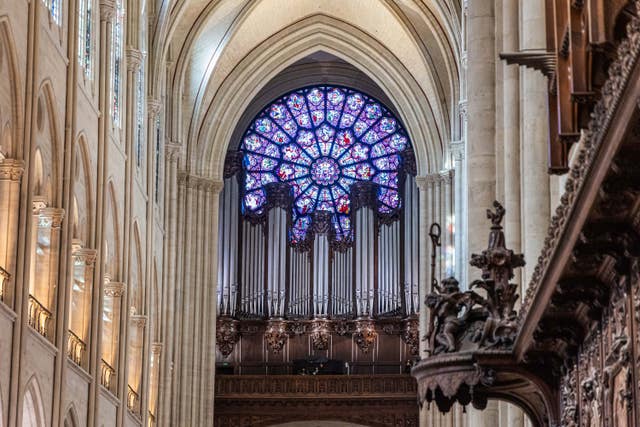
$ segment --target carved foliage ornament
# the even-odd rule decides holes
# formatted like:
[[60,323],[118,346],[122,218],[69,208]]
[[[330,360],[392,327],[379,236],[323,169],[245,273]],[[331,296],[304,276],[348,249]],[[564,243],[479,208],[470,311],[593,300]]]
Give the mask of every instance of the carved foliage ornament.
[[240,337],[240,332],[238,326],[239,322],[237,320],[227,317],[219,317],[216,326],[216,343],[221,354],[226,358],[232,353],[235,345],[238,341]]
[[[513,306],[518,298],[516,291],[518,285],[508,282],[514,277],[513,269],[524,265],[524,258],[522,254],[517,254],[505,247],[505,238],[501,224],[506,210],[495,200],[494,205],[495,211],[487,210],[487,216],[492,222],[488,246],[481,254],[473,254],[469,264],[482,270],[482,278],[471,283],[469,291],[461,292],[457,280],[452,277],[443,280],[441,285],[434,281],[434,291],[426,296],[425,303],[430,309],[430,318],[428,324],[429,351],[432,355],[485,348],[508,348],[513,344],[516,330],[516,313]],[[484,289],[484,297],[473,288]]]
[[365,353],[368,353],[370,349],[375,343],[378,335],[375,329],[375,323],[370,319],[357,319],[355,325],[355,331],[353,335],[358,348]]
[[325,319],[317,319],[312,322],[312,327],[310,336],[312,344],[314,349],[320,351],[327,350],[329,345],[330,333],[329,322]]
[[279,319],[269,321],[264,335],[268,346],[275,355],[281,352],[288,340],[287,325],[285,321],[280,319]]

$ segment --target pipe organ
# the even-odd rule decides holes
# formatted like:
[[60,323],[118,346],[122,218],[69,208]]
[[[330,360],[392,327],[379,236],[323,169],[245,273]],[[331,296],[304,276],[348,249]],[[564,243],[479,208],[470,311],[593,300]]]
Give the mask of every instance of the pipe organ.
[[[220,196],[218,270],[218,325],[216,331],[220,351],[225,358],[233,351],[235,341],[245,337],[251,342],[239,357],[251,363],[261,356],[251,355],[258,348],[269,348],[274,355],[282,353],[284,358],[294,357],[299,350],[305,358],[312,349],[329,357],[335,343],[345,360],[354,360],[349,345],[355,345],[365,354],[394,351],[383,357],[395,358],[394,372],[404,368],[403,356],[416,357],[418,349],[419,286],[428,282],[419,274],[420,246],[420,196],[426,197],[433,211],[428,220],[440,220],[451,193],[440,192],[441,173],[432,175],[432,192],[417,189],[415,159],[407,134],[393,113],[371,97],[346,87],[320,86],[296,90],[274,101],[255,117],[245,132],[238,151],[229,151],[225,160],[225,185]],[[395,338],[382,350],[378,347],[380,330]],[[297,336],[306,336],[309,341],[286,347]],[[445,235],[443,241],[448,244],[451,236]]]
[[237,178],[231,177],[226,179],[220,198],[220,250],[218,256],[218,311],[219,315],[248,319],[289,318],[294,319],[380,317],[403,317],[417,313],[419,305],[418,296],[418,226],[418,193],[413,177],[406,178],[405,189],[407,195],[405,211],[394,220],[385,224],[377,218],[373,209],[365,205],[353,212],[354,222],[352,245],[338,248],[330,241],[330,226],[323,232],[316,231],[308,247],[293,247],[288,240],[290,216],[283,207],[271,207],[261,222],[243,217],[239,209],[239,192]]

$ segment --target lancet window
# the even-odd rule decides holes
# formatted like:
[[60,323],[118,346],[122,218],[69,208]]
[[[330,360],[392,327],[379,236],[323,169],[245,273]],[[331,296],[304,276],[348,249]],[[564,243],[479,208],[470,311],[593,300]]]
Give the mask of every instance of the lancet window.
[[92,62],[93,48],[92,40],[93,30],[93,8],[92,6],[93,0],[80,0],[79,5],[79,11],[78,22],[79,26],[78,31],[78,61],[83,70],[86,79],[91,80],[93,76]]
[[124,15],[125,13],[122,0],[118,0],[116,4],[116,15],[113,28],[112,49],[111,48],[112,56],[112,119],[114,125],[119,126],[121,119],[122,66],[123,48]]

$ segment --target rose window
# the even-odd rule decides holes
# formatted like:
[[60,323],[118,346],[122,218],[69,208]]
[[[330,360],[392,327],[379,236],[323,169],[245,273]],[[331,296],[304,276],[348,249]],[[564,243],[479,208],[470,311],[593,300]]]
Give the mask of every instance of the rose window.
[[292,243],[303,241],[312,222],[312,213],[319,211],[331,213],[336,240],[352,239],[352,229],[350,210],[351,186],[358,181],[369,181],[377,185],[376,202],[378,213],[389,215],[401,208],[399,189],[399,174],[402,162],[401,154],[408,146],[408,139],[398,120],[379,102],[366,95],[348,88],[320,86],[294,91],[272,103],[259,114],[245,134],[241,148],[244,154],[243,165],[245,175],[242,204],[243,213],[260,215],[267,200],[265,185],[278,181],[291,185],[293,200],[291,228],[289,235]]

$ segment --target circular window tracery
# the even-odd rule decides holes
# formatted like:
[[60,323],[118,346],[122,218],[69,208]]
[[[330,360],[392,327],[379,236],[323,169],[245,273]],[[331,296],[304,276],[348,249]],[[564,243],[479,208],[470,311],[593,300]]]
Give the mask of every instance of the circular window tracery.
[[408,137],[397,119],[378,101],[360,92],[345,87],[319,86],[294,91],[278,99],[263,110],[254,120],[246,132],[241,146],[245,176],[242,203],[243,213],[253,215],[262,215],[267,199],[266,185],[277,182],[288,183],[291,187],[293,200],[290,239],[293,244],[304,241],[312,221],[312,214],[320,210],[331,214],[336,241],[352,239],[350,190],[354,182],[371,181],[377,186],[376,200],[378,212],[383,215],[393,213],[402,207],[399,191],[399,174],[402,163],[401,153],[409,147]]

